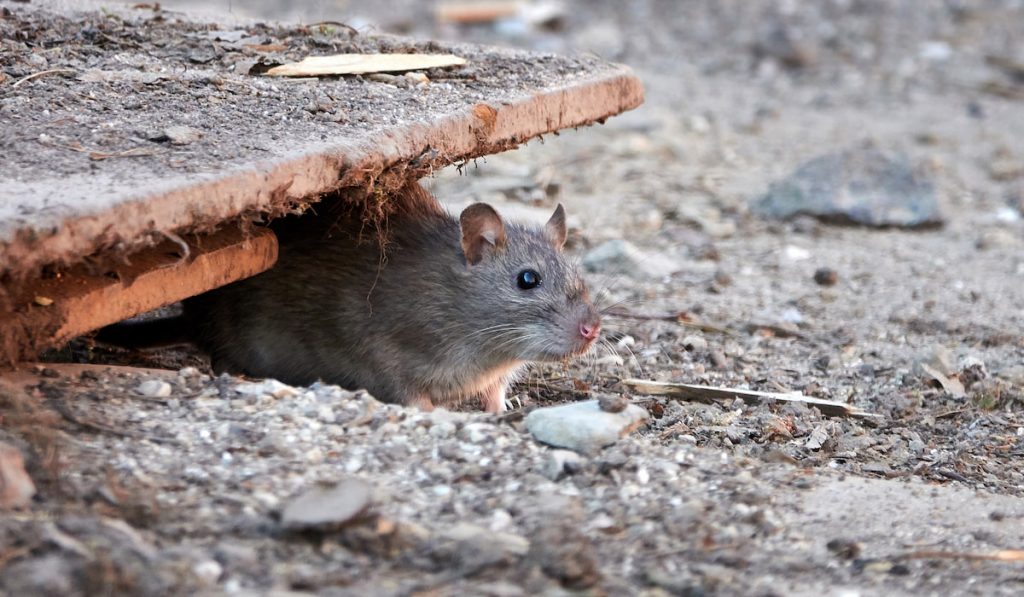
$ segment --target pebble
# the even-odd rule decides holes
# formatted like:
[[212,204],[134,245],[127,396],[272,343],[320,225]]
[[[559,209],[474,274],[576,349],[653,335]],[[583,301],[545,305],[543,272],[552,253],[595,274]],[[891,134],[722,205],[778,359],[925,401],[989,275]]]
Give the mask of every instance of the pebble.
[[470,423],[465,425],[459,430],[458,437],[463,440],[474,444],[478,444],[482,443],[490,438],[493,425],[482,423]]
[[682,345],[688,352],[702,352],[706,350],[708,345],[706,340],[703,337],[695,335],[688,335],[682,339]]
[[582,470],[585,460],[576,452],[569,450],[556,449],[550,451],[547,459],[544,464],[542,472],[544,476],[552,481],[557,481],[567,476],[575,474]]
[[622,396],[618,395],[601,395],[598,400],[599,406],[602,411],[612,413],[618,413],[623,411],[629,404],[629,400]]
[[369,483],[356,477],[347,477],[331,487],[317,487],[302,494],[287,504],[282,514],[282,524],[287,529],[316,529],[326,531],[341,527],[367,510],[371,503],[373,489]]
[[0,509],[22,508],[29,505],[36,491],[34,483],[24,468],[24,459],[20,451],[15,447],[9,444],[0,442]]
[[914,169],[908,157],[902,154],[886,153],[871,147],[861,147],[842,152],[827,154],[804,163],[790,176],[771,185],[769,191],[752,204],[753,211],[763,216],[778,219],[787,219],[809,214],[821,220],[870,226],[922,227],[943,224],[934,183]]
[[611,444],[636,429],[648,419],[648,411],[635,404],[629,404],[622,412],[612,413],[602,411],[597,400],[579,402],[534,410],[525,417],[524,424],[535,439],[542,443],[583,453],[593,453]]
[[829,268],[820,268],[815,271],[813,278],[816,283],[822,286],[834,286],[838,281],[838,274],[836,271]]
[[152,379],[143,382],[136,388],[136,392],[143,396],[157,398],[164,398],[170,396],[172,390],[172,386],[168,382],[157,379]]
[[193,572],[202,585],[207,586],[212,586],[216,584],[223,571],[222,566],[214,560],[204,560],[193,565]]

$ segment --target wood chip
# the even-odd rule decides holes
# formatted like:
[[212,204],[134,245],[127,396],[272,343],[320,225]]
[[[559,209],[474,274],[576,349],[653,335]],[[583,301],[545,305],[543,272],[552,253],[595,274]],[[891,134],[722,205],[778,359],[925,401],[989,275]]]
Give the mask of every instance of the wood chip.
[[466,59],[450,54],[339,54],[327,56],[310,56],[297,63],[290,63],[274,67],[266,71],[266,75],[275,76],[297,77],[392,72],[400,72],[461,65],[466,64]]
[[516,16],[521,9],[519,0],[495,0],[487,1],[475,0],[470,1],[444,2],[438,5],[435,12],[437,21],[443,23],[460,23],[464,24],[481,23],[489,23],[502,19]]
[[730,401],[739,398],[748,404],[758,404],[764,400],[801,403],[816,407],[824,414],[832,416],[843,416],[863,418],[872,418],[882,416],[861,410],[848,404],[806,396],[798,392],[784,393],[766,392],[734,388],[728,388],[633,379],[627,379],[619,382],[639,394],[658,395],[685,400],[702,401]]

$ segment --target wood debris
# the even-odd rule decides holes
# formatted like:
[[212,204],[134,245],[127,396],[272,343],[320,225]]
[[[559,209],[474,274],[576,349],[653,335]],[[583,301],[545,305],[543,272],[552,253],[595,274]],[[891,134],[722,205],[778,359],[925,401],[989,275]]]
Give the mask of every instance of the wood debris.
[[438,22],[445,23],[457,23],[466,24],[495,22],[500,19],[514,17],[520,12],[520,2],[516,0],[494,0],[492,1],[472,1],[446,2],[437,6],[435,14]]
[[327,56],[310,56],[297,63],[289,63],[271,68],[264,73],[269,76],[296,77],[375,73],[386,72],[400,72],[433,68],[466,65],[466,59],[450,54],[339,54]]
[[758,404],[764,400],[801,403],[816,407],[824,414],[831,416],[838,416],[864,418],[872,418],[880,416],[843,403],[806,396],[799,392],[779,393],[740,389],[634,379],[627,379],[619,382],[634,391],[645,394],[665,396],[684,400],[701,401],[730,401],[739,398],[748,404]]
[[918,364],[922,371],[939,384],[948,395],[955,397],[962,398],[966,396],[966,391],[964,385],[955,374],[948,376],[945,375],[937,369],[925,363]]
[[920,551],[912,552],[899,556],[894,559],[958,559],[974,561],[993,561],[1016,562],[1024,562],[1024,550],[1018,549],[1009,549],[980,553],[937,551]]

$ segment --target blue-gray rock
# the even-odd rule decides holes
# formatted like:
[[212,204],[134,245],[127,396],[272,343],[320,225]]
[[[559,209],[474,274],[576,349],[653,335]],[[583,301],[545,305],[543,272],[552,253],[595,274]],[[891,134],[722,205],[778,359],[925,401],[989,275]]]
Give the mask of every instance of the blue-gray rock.
[[878,227],[931,227],[943,224],[934,183],[923,174],[915,171],[908,158],[901,154],[889,154],[872,147],[863,147],[821,156],[803,164],[789,177],[771,185],[769,191],[752,205],[753,211],[765,217],[787,219],[802,215],[809,215],[830,223],[855,224]]
[[607,412],[602,410],[597,399],[534,410],[524,420],[525,426],[535,439],[545,444],[587,454],[596,452],[602,448],[612,444],[647,421],[648,413],[644,408],[632,403],[620,412]]

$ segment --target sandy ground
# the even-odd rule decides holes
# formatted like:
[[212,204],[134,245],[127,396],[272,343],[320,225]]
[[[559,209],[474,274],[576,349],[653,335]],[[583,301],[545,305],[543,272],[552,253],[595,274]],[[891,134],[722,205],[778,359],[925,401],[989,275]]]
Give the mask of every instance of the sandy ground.
[[[7,389],[5,424],[39,400],[62,429],[54,439],[34,437],[30,425],[4,427],[3,436],[23,448],[40,493],[30,510],[2,518],[1,589],[12,595],[42,588],[51,593],[283,590],[339,595],[702,594],[1019,594],[1024,576],[1024,545],[1024,415],[1024,222],[1024,84],[1004,65],[1024,63],[1024,12],[1012,2],[969,2],[943,6],[910,2],[734,3],[570,3],[556,30],[516,22],[472,28],[435,25],[427,4],[314,5],[312,19],[342,18],[361,27],[570,52],[592,52],[633,66],[646,82],[649,101],[634,113],[439,174],[427,184],[451,206],[486,199],[503,212],[531,218],[561,201],[570,213],[571,249],[583,258],[607,240],[626,239],[639,249],[646,267],[620,273],[597,267],[588,280],[617,316],[605,318],[608,346],[573,367],[537,367],[515,389],[525,408],[625,390],[617,381],[632,377],[774,391],[792,390],[844,402],[879,415],[872,419],[829,418],[803,406],[683,403],[635,396],[654,415],[651,425],[601,452],[574,459],[536,443],[522,428],[522,409],[500,418],[472,413],[418,413],[327,387],[253,389],[238,379],[205,377],[200,368],[166,372],[59,366],[27,372]],[[806,219],[780,223],[751,214],[750,204],[807,159],[866,144],[905,155],[938,190],[945,224],[928,230],[841,228]],[[296,494],[351,476],[373,484],[370,514],[340,530],[289,531],[283,512]],[[138,384],[160,378],[172,386],[168,395],[140,397]],[[944,389],[919,367],[922,362],[965,387]],[[814,281],[821,267],[835,271],[834,286]]]

